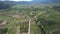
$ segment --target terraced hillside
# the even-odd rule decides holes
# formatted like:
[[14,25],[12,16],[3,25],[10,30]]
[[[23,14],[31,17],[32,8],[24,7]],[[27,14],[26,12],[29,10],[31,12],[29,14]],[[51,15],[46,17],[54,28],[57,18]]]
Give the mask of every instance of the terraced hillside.
[[29,22],[28,24],[28,19],[26,15],[25,16],[23,12],[20,12],[20,9],[19,11],[17,7],[16,11],[14,8],[15,8],[14,6],[13,8],[9,9],[11,8],[7,9],[3,10],[5,9],[1,10],[0,11],[0,34],[21,34],[25,33],[28,34],[28,26]]
[[0,10],[0,33],[3,34],[28,34],[29,29],[28,31],[29,28],[30,30],[30,34],[59,34],[60,32],[60,9],[59,11],[60,8],[57,7],[60,7],[60,6],[44,5],[43,6],[41,5],[30,5],[32,6],[27,5],[23,6],[25,5],[18,5],[11,8],[7,9],[4,9]]
[[[38,14],[35,15],[37,16],[35,19],[33,19],[34,22],[31,22],[31,24],[30,24],[30,28],[32,28],[30,30],[31,31],[31,34],[60,34],[59,32],[60,32],[60,11],[57,10],[54,10],[55,8],[53,8],[53,6],[50,6],[51,7],[47,6],[48,7],[40,8],[40,10],[39,11],[37,10]],[[45,13],[41,14],[41,12],[45,12]],[[56,9],[58,9],[57,7]],[[41,14],[40,16],[39,14]],[[37,15],[39,15],[38,17]],[[58,7],[58,6],[57,6]],[[40,12],[40,13],[39,12]]]

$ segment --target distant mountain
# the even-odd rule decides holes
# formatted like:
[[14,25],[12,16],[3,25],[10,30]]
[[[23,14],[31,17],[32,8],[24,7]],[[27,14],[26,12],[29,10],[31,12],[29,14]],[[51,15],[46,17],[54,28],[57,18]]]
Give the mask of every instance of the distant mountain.
[[20,5],[26,5],[37,4],[44,4],[55,3],[60,4],[60,0],[34,0],[29,2],[25,1],[21,1],[17,2],[13,1],[0,1],[0,9],[4,9],[9,8],[11,7],[19,4]]
[[16,2],[14,1],[0,1],[0,9],[4,9],[9,8],[13,6],[18,5],[18,4],[21,5],[31,4],[31,2],[23,1]]
[[12,2],[11,0],[11,2],[5,1],[0,1],[0,9],[4,9],[9,8],[12,6],[14,6],[18,4],[16,2]]
[[44,4],[43,3],[47,4],[48,3],[60,3],[60,0],[33,0],[33,2],[39,4],[40,3]]

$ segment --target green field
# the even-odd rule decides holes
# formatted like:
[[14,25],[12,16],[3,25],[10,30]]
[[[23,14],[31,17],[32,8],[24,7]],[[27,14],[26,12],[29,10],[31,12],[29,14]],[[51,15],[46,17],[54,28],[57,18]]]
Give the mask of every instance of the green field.
[[[28,21],[29,19],[31,19],[31,22],[30,22],[30,34],[46,34],[47,31],[47,34],[51,34],[52,33],[52,34],[60,34],[60,10],[59,10],[60,8],[58,9],[58,6],[53,6],[53,5],[44,5],[44,6],[43,5],[31,5],[30,7],[28,4],[27,6],[20,6],[20,5],[18,5],[8,9],[6,9],[4,10],[4,9],[0,10],[0,23],[5,23],[5,24],[2,24],[3,25],[3,28],[2,29],[0,29],[0,34],[20,34],[20,33],[28,32],[28,27],[29,27],[29,21]],[[8,21],[6,23],[4,22],[5,20]],[[33,17],[38,16],[36,18]],[[0,26],[1,28],[2,26]],[[42,14],[41,14],[42,13]],[[27,19],[28,19],[28,20]],[[43,26],[43,27],[42,27]]]

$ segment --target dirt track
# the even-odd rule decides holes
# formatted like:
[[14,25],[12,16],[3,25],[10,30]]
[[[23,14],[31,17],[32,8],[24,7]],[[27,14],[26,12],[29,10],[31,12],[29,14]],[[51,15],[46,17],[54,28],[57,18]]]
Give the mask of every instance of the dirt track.
[[26,32],[27,33],[24,32],[19,34],[29,34]]
[[1,27],[1,25],[5,25],[7,22],[7,20],[4,20],[0,25]]

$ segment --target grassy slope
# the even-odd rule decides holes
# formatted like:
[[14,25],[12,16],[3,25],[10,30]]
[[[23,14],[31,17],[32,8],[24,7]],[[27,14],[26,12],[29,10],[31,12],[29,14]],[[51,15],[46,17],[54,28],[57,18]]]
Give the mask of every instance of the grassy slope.
[[[43,11],[46,11],[46,13],[40,16],[40,18],[44,18],[48,20],[55,20],[57,23],[56,27],[54,24],[53,26],[48,26],[46,28],[49,31],[53,30],[53,29],[59,29],[60,27],[59,26],[60,26],[60,12],[59,11],[53,10],[52,9],[48,8],[48,11],[47,8],[45,6],[38,6],[39,9],[43,9]],[[22,11],[22,14],[24,12],[26,15],[30,16],[31,10],[30,9],[32,9],[32,7],[31,8],[28,8],[28,6],[27,7],[23,7],[23,6],[18,6],[8,9],[8,11],[7,10],[4,10],[4,12],[1,13],[5,13],[5,11],[6,11],[6,14],[7,12],[12,13],[12,12],[15,12],[17,10],[21,11],[21,7],[23,11]],[[39,30],[39,32],[40,32],[39,28],[36,25],[35,23],[33,24],[31,23],[31,34],[34,34],[34,31],[36,31],[37,32],[37,30]],[[38,10],[33,12],[34,16],[37,15],[39,12],[42,12],[42,10]],[[33,9],[37,8],[37,6],[34,6],[34,8]],[[1,19],[4,19],[4,17],[1,17]],[[14,21],[14,22],[17,22],[17,21]],[[35,34],[37,34],[36,32]],[[44,9],[46,9],[44,10]],[[25,8],[25,9],[24,8]],[[1,11],[0,11],[1,12]],[[12,21],[13,22],[13,21]],[[59,24],[59,25],[58,25]],[[57,26],[58,26],[58,27]],[[39,33],[38,34],[39,34]]]

